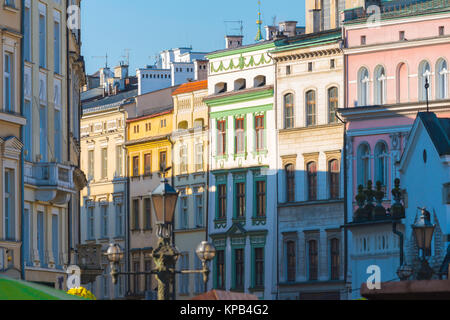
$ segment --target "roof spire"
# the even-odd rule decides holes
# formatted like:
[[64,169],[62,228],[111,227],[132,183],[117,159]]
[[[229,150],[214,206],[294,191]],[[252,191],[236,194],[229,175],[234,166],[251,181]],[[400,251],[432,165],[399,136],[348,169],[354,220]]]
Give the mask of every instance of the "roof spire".
[[256,41],[260,41],[264,40],[262,36],[262,29],[261,10],[261,2],[262,1],[258,0],[258,7],[259,5],[258,14],[258,18],[256,24],[257,22],[258,29],[257,34],[255,40]]

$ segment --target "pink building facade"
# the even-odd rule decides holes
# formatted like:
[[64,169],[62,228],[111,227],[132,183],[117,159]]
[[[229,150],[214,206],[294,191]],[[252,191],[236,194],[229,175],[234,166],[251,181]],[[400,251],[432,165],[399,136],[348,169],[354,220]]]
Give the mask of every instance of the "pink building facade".
[[[400,7],[381,14],[381,18],[377,21],[367,16],[345,21],[343,28],[345,70],[344,79],[346,86],[345,99],[345,107],[339,110],[341,118],[346,122],[347,196],[347,215],[350,251],[348,265],[348,276],[351,280],[353,289],[359,288],[361,284],[366,282],[370,275],[367,268],[373,265],[379,266],[381,270],[381,281],[391,281],[397,277],[396,271],[399,266],[400,246],[399,237],[392,232],[392,221],[389,216],[369,221],[357,222],[354,213],[358,207],[355,199],[359,185],[367,186],[368,181],[372,181],[375,189],[376,181],[380,182],[385,195],[381,203],[386,210],[393,202],[391,191],[394,187],[394,179],[402,177],[397,167],[418,112],[427,112],[427,97],[429,109],[439,117],[450,117],[449,73],[450,53],[450,4],[443,0]],[[408,252],[412,252],[414,246],[412,238],[410,225],[402,222],[398,228],[405,234],[404,251],[408,263]],[[415,208],[408,208],[407,197],[402,200],[407,214],[415,214]],[[353,298],[359,297],[358,290],[354,290]],[[407,190],[408,186],[399,186]],[[430,88],[425,89],[426,82]]]

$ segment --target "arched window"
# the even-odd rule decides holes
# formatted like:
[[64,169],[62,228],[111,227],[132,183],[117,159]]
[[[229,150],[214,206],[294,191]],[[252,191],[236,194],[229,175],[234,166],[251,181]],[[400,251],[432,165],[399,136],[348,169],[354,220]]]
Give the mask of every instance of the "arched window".
[[286,190],[287,202],[295,202],[295,168],[293,164],[289,164],[285,166],[286,182]]
[[181,130],[186,130],[188,127],[188,122],[186,121],[181,121],[178,125],[178,129]]
[[367,69],[363,67],[359,70],[358,75],[358,106],[367,106],[369,103],[369,74]]
[[383,66],[378,66],[375,68],[374,77],[374,85],[375,83],[374,90],[375,104],[380,105],[382,105],[386,103],[386,75],[385,70]]
[[338,160],[334,159],[334,160],[329,161],[328,165],[329,185],[329,193],[330,199],[338,199],[339,197],[340,181],[339,177],[340,175],[340,171],[339,164]]
[[380,181],[382,186],[385,191],[388,183],[388,150],[387,146],[385,142],[379,142],[375,147],[375,182],[376,182]]
[[316,104],[315,91],[311,90],[306,93],[306,124],[307,126],[311,126],[316,125]]
[[204,124],[204,119],[198,118],[199,119],[195,119],[194,122],[194,128],[203,128]]
[[315,240],[311,240],[309,241],[308,242],[308,266],[309,280],[317,280],[318,278],[318,250],[317,241]]
[[266,77],[262,75],[255,77],[254,80],[254,87],[262,87],[266,85]]
[[287,268],[287,281],[288,281],[292,282],[296,280],[296,249],[295,242],[291,240],[286,243],[286,248]]
[[357,177],[357,181],[358,185],[361,185],[366,186],[368,181],[370,180],[370,147],[365,142],[358,147],[357,156],[357,168],[358,172]]
[[293,94],[289,93],[284,96],[284,113],[285,125],[285,129],[293,128],[294,126],[294,104],[293,102],[294,98]]
[[397,67],[397,103],[403,103],[408,101],[408,72],[407,67],[405,63],[400,63]]
[[215,92],[216,94],[225,93],[227,90],[227,83],[223,82],[216,84],[215,87]]
[[329,123],[335,123],[337,122],[336,111],[338,108],[338,89],[337,87],[333,87],[329,89],[328,90],[328,105],[329,115],[328,119]]
[[246,89],[246,80],[244,79],[239,79],[234,82],[234,90],[237,91]]
[[421,101],[425,101],[427,96],[427,91],[425,88],[426,80],[430,86],[428,90],[428,99],[431,99],[431,81],[430,83],[431,75],[431,69],[430,64],[426,61],[422,61],[419,66],[419,100]]
[[317,200],[317,167],[316,162],[311,162],[307,164],[307,181],[308,187],[307,185],[308,195],[308,201]]
[[448,98],[448,69],[447,62],[443,59],[439,59],[436,65],[436,98],[439,99],[444,99]]

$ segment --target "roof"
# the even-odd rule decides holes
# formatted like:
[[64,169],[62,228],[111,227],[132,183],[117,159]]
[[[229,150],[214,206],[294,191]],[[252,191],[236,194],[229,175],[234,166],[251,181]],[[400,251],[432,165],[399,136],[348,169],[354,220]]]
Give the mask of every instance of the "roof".
[[172,96],[185,93],[193,92],[195,91],[208,89],[208,81],[206,80],[201,80],[203,81],[188,82],[181,85],[172,93]]
[[221,300],[219,301],[226,300],[259,300],[257,296],[249,294],[242,293],[217,290],[213,290],[195,297],[190,300]]
[[440,157],[441,156],[446,155],[450,155],[450,118],[438,118],[435,113],[429,112],[419,112],[418,116],[421,120],[431,139]]
[[153,107],[150,109],[145,109],[144,114],[136,117],[127,119],[126,122],[129,123],[148,119],[156,117],[167,114],[173,112],[173,105],[168,105],[170,106],[165,106]]
[[83,113],[90,112],[96,112],[105,110],[117,107],[124,103],[128,99],[137,96],[138,92],[138,89],[135,89],[127,91],[118,93],[118,94],[105,97],[105,98],[92,101],[86,103],[82,105]]

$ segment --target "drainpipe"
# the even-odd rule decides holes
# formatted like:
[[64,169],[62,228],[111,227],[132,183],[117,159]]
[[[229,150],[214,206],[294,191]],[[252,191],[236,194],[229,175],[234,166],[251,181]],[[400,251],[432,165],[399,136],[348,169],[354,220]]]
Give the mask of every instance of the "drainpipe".
[[[24,151],[22,148],[21,154],[20,165],[21,193],[21,197],[20,201],[21,205],[21,248],[20,252],[21,274],[21,279],[25,281],[25,272],[24,249],[24,242],[23,244],[25,230],[24,229],[24,218],[25,220],[24,211]],[[24,51],[24,39],[22,36],[21,42],[21,58],[20,69],[21,79],[25,78],[24,77],[24,61],[23,57]],[[21,81],[20,90],[20,113],[23,117],[24,113],[24,98],[23,81]],[[21,32],[23,36],[24,33],[24,16],[25,0],[21,0]],[[21,126],[20,135],[21,141],[24,141],[24,126]]]
[[[171,183],[173,187],[175,182],[174,167],[174,143],[172,139],[171,140],[171,135],[167,135],[167,138],[171,145],[171,160],[172,172]],[[175,300],[176,300],[176,276],[174,276],[173,281],[172,292],[172,299]],[[173,221],[172,230],[172,246],[175,247],[175,238],[174,227],[174,223]]]

